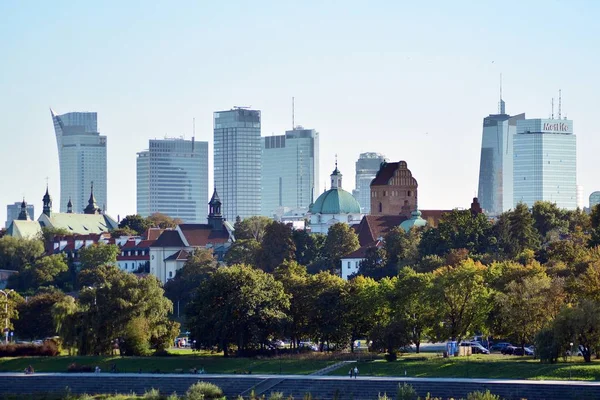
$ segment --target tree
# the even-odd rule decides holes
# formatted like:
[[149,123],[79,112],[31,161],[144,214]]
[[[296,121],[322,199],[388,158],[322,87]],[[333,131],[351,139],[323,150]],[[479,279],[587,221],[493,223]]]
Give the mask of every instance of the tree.
[[38,258],[42,256],[44,252],[44,245],[41,240],[33,239],[17,238],[9,236],[3,236],[0,240],[0,269],[5,269],[10,270],[21,271],[26,265],[31,264]]
[[121,229],[129,228],[130,230],[134,232],[138,235],[144,234],[152,225],[152,223],[156,223],[156,218],[153,220],[145,218],[138,214],[130,215],[123,218],[119,223],[118,227]]
[[564,299],[561,281],[552,279],[545,274],[538,274],[531,276],[527,276],[521,279],[512,281],[506,285],[505,291],[497,294],[496,299],[499,305],[500,317],[507,333],[520,345],[524,352],[525,345],[534,341],[536,335],[558,312]]
[[320,259],[322,255],[322,249],[326,236],[322,234],[311,234],[304,230],[294,230],[292,233],[292,238],[295,245],[295,258],[299,264],[306,266],[312,265]]
[[563,348],[569,346],[571,342],[575,342],[581,352],[585,362],[591,362],[591,356],[594,351],[600,348],[600,303],[592,300],[583,300],[574,307],[564,307],[554,322],[554,328],[557,336]]
[[138,233],[130,228],[129,227],[126,227],[122,228],[118,228],[111,231],[110,232],[112,238],[119,238],[125,236],[134,236],[138,235]]
[[292,228],[285,224],[278,222],[273,222],[266,227],[262,241],[261,248],[258,254],[257,266],[267,272],[273,272],[275,268],[287,260],[293,260],[295,255],[295,245],[292,236]]
[[147,217],[147,222],[149,223],[150,227],[154,227],[164,229],[173,228],[184,222],[178,218],[173,218],[167,215],[157,212]]
[[233,243],[225,254],[224,260],[227,265],[244,264],[253,266],[257,264],[257,258],[261,247],[259,242],[254,239],[235,239],[237,240]]
[[196,340],[196,348],[211,348],[216,345],[225,355],[229,357],[231,345],[236,345],[239,356],[251,349],[264,348],[269,339],[280,337],[289,306],[289,297],[285,293],[282,284],[274,279],[272,275],[245,265],[232,265],[234,266],[220,268],[208,279],[203,282],[186,311],[188,325],[192,340]]
[[56,255],[45,256],[36,260],[33,265],[26,265],[18,274],[11,276],[9,283],[10,287],[23,292],[35,290],[42,286],[58,286],[68,280],[68,272],[69,268],[64,254],[54,254]]
[[398,226],[391,229],[385,236],[384,244],[387,256],[387,261],[390,266],[399,267],[413,263],[418,259],[419,253],[418,248],[420,240],[420,231],[417,229],[411,229],[408,233]]
[[253,239],[260,243],[265,235],[267,227],[275,221],[267,217],[261,216],[253,216],[242,220],[236,217],[236,221],[234,225],[234,233],[236,240],[243,239]]
[[350,323],[350,344],[351,352],[354,352],[354,342],[359,339],[368,338],[371,334],[379,319],[379,315],[375,312],[375,308],[380,302],[381,297],[379,291],[380,286],[374,279],[362,276],[356,276],[348,282],[348,293],[346,309]]
[[557,231],[561,233],[567,233],[569,226],[569,222],[566,218],[565,211],[561,209],[554,203],[543,201],[536,201],[533,206],[531,214],[534,220],[534,228],[538,231],[542,238],[546,238],[547,234],[553,231]]
[[16,334],[19,338],[31,340],[44,338],[54,336],[56,332],[52,312],[52,307],[57,303],[61,301],[65,296],[62,292],[55,290],[38,293],[30,298],[25,302],[20,303],[17,307],[19,315],[19,319],[14,321],[14,325]]
[[[14,322],[19,319],[19,315],[18,308],[19,304],[24,301],[20,295],[14,291],[6,291],[7,295],[0,294],[0,321],[4,321],[7,320],[8,324],[8,328],[14,330]],[[1,327],[4,329],[4,326]]]
[[339,270],[340,266],[340,261],[342,257],[358,249],[359,245],[358,237],[353,229],[347,223],[335,223],[329,228],[326,240],[324,246],[324,254],[327,259],[332,270]]
[[308,317],[312,307],[312,290],[308,273],[306,267],[295,261],[286,261],[275,269],[274,274],[275,279],[282,283],[285,293],[290,296],[290,305],[288,314],[284,329],[285,335],[291,339],[291,348],[298,348],[301,340],[309,338],[309,322]]
[[590,215],[590,224],[592,229],[596,229],[600,227],[600,204],[596,204],[591,210]]
[[96,243],[92,245],[84,248],[79,251],[79,259],[81,266],[81,270],[95,268],[105,265],[115,265],[117,261],[117,256],[119,253],[119,247],[113,244]]
[[432,285],[430,291],[430,297],[436,320],[442,323],[433,327],[433,332],[437,340],[444,341],[448,339],[459,341],[482,326],[491,307],[490,298],[490,290],[484,281],[483,274],[485,267],[481,264],[470,259],[454,267],[443,267],[433,272]]
[[216,272],[218,265],[211,250],[203,249],[196,249],[188,258],[183,267],[178,271],[174,278],[169,280],[164,286],[166,297],[170,299],[173,303],[175,308],[175,314],[179,319],[180,315],[180,310],[183,311],[187,305],[193,298],[195,292],[202,282]]
[[532,215],[524,203],[518,203],[513,211],[508,212],[508,221],[509,225],[508,238],[508,248],[510,249],[510,253],[514,256],[522,252],[527,249],[536,250],[539,248],[540,240],[540,235],[534,225],[534,220]]
[[78,322],[76,319],[78,315],[79,306],[75,299],[71,296],[64,296],[60,301],[55,302],[51,308],[51,314],[55,331],[59,335],[63,341],[63,343],[69,350],[69,354],[71,354],[71,349],[77,345],[77,326]]
[[379,247],[371,247],[366,250],[364,259],[360,263],[357,275],[368,277],[375,279],[380,279],[387,276],[391,276],[395,275],[396,267],[388,268],[387,254],[385,248]]
[[53,240],[55,236],[73,236],[73,233],[68,231],[67,229],[62,228],[46,227],[42,227],[41,230],[41,234],[39,238],[39,240],[44,241],[42,242],[47,243],[52,240]]

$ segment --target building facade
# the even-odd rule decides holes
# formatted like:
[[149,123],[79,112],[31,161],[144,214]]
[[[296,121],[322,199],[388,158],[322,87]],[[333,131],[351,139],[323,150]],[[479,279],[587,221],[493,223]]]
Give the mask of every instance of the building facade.
[[352,193],[355,199],[360,203],[362,213],[369,213],[371,210],[371,195],[370,186],[371,182],[375,177],[380,168],[380,165],[387,160],[382,154],[371,152],[361,153],[355,165],[356,170],[355,183],[355,189]]
[[235,108],[231,110],[214,112],[214,178],[215,188],[221,196],[223,203],[223,216],[228,220],[233,220],[237,217],[245,218],[261,214],[261,164],[261,111],[242,108]]
[[371,215],[404,215],[409,218],[412,211],[417,210],[418,188],[418,184],[411,171],[409,170],[405,161],[390,163],[382,163],[380,168],[376,176],[372,181],[370,186],[371,200]]
[[105,211],[107,206],[107,138],[98,133],[97,124],[97,112],[73,112],[61,115],[56,114],[51,108],[51,114],[54,126],[59,158],[60,178],[61,191],[60,196],[60,212],[67,212],[67,203],[71,200],[73,208],[77,213],[82,211],[86,205],[89,187],[92,181],[95,187],[96,200]]
[[531,207],[537,201],[549,201],[564,209],[573,210],[577,208],[576,137],[573,133],[573,120],[539,119],[524,119],[517,121],[517,133],[514,137],[514,205],[521,201]]
[[154,213],[159,212],[174,218],[178,218],[185,222],[206,222],[205,207],[208,196],[208,142],[172,138],[161,140],[149,140],[149,149],[137,154],[137,212],[142,216],[146,217]]
[[313,129],[305,129],[301,127],[296,128],[281,135],[266,137],[262,137],[262,197],[261,214],[268,217],[281,216],[290,210],[302,210],[306,211],[313,200],[315,191],[318,190],[319,176],[319,134]]
[[596,192],[592,192],[589,197],[589,208],[591,209],[595,206],[599,204],[600,204],[600,191],[594,191]]
[[517,121],[525,119],[525,114],[511,116],[505,113],[505,102],[500,98],[498,114],[491,114],[483,120],[483,126],[478,189],[478,197],[484,211],[490,215],[498,215],[513,208],[514,193],[513,188],[513,137],[516,133]]
[[[7,205],[7,219],[5,223],[5,228],[9,227],[13,220],[17,220],[21,212],[21,208],[22,202],[14,202],[16,203]],[[34,220],[34,206],[31,204],[26,204],[26,210],[27,214],[30,220]]]

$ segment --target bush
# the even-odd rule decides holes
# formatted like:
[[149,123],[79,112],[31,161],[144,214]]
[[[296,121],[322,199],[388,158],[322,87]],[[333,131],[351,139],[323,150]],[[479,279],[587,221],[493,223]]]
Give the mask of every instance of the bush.
[[396,400],[416,400],[417,398],[417,393],[411,384],[403,383],[401,386],[399,383],[397,393]]
[[191,386],[187,391],[185,396],[185,400],[200,400],[219,399],[223,397],[223,392],[221,388],[209,382],[197,382]]
[[501,400],[501,398],[497,395],[492,394],[489,390],[484,391],[486,392],[480,392],[480,391],[469,393],[467,396],[467,400]]
[[71,363],[67,368],[67,372],[77,373],[90,372],[94,372],[95,368],[93,366],[89,365],[82,365],[75,363]]
[[120,345],[122,355],[133,356],[146,356],[150,355],[150,344],[149,346],[150,336],[148,323],[145,318],[139,317],[131,320],[129,322],[125,328],[125,333],[123,342]]
[[28,344],[16,344],[12,343],[0,345],[0,357],[11,357],[34,356],[50,357],[57,356],[60,352],[57,344],[53,341],[47,340],[42,345]]
[[396,361],[397,359],[397,353],[395,352],[391,352],[393,353],[386,353],[384,357],[386,361],[391,362]]

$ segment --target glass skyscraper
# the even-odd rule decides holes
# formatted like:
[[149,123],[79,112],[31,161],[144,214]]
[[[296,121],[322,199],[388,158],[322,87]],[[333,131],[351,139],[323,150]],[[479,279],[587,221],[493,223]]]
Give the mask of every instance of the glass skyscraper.
[[[7,219],[5,223],[5,228],[9,228],[9,227],[13,220],[17,220],[19,215],[21,211],[21,202],[14,202],[16,203],[7,205]],[[35,220],[34,205],[30,204],[26,204],[26,211],[29,217],[32,221]]]
[[319,177],[319,134],[313,129],[305,129],[300,126],[281,135],[262,138],[262,201],[261,214],[270,217],[284,213],[283,208],[294,209],[308,209],[318,189]]
[[173,218],[178,218],[186,222],[194,222],[201,223],[206,222],[206,204],[208,200],[208,142],[172,138],[161,140],[149,140],[149,149],[137,154],[137,213],[145,217],[157,212],[163,213]]
[[576,137],[573,133],[573,121],[564,119],[526,119],[517,122],[517,133],[514,137],[514,203],[522,202],[531,207],[537,201],[547,201],[555,203],[558,207],[571,210],[577,208],[576,148]]
[[61,195],[60,196],[60,212],[67,212],[67,203],[71,200],[75,213],[81,213],[87,204],[90,193],[90,188],[93,181],[95,197],[100,208],[107,209],[107,159],[106,150],[107,138],[97,132],[97,112],[74,112],[58,115],[51,109],[51,114],[53,121],[59,157]]
[[222,201],[222,212],[225,218],[232,221],[237,217],[245,218],[261,214],[261,116],[260,111],[243,108],[235,108],[228,111],[214,112],[214,175],[215,187]]
[[355,199],[359,202],[362,213],[370,213],[371,207],[371,193],[370,186],[371,182],[375,177],[380,168],[382,162],[386,161],[386,158],[382,154],[371,152],[361,153],[355,165],[356,170],[355,183],[355,189],[352,193]]
[[498,114],[491,114],[483,120],[482,142],[479,175],[478,197],[482,208],[490,215],[498,215],[513,208],[513,137],[516,132],[517,121],[525,119],[525,113],[514,116],[506,114],[504,101],[500,99]]

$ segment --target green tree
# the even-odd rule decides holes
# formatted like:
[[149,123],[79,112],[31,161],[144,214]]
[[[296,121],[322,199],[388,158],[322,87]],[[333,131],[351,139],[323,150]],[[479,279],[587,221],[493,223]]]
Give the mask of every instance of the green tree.
[[539,248],[540,242],[540,236],[534,224],[534,218],[524,203],[518,203],[514,210],[508,213],[509,230],[508,237],[510,253],[514,256],[522,252],[527,249],[536,250]]
[[309,322],[308,318],[312,305],[312,290],[308,273],[306,267],[295,261],[286,261],[275,269],[274,276],[276,280],[282,283],[285,293],[290,296],[290,304],[288,318],[285,322],[285,335],[291,339],[291,348],[298,348],[301,341],[309,338]]
[[138,214],[129,215],[124,217],[119,223],[118,227],[121,229],[129,228],[130,230],[134,232],[138,235],[144,234],[152,225],[151,221],[145,218]]
[[0,238],[0,269],[5,269],[10,270],[21,271],[26,265],[31,264],[38,258],[42,256],[44,252],[44,245],[41,240],[33,239],[17,238],[9,236],[4,236]]
[[175,315],[179,318],[181,313],[183,313],[187,305],[193,298],[195,292],[202,282],[216,272],[218,265],[211,250],[203,249],[196,249],[188,258],[183,267],[178,271],[174,278],[169,280],[164,286],[165,294],[173,303],[175,311]]
[[280,337],[289,306],[289,298],[280,282],[276,281],[272,275],[245,265],[232,265],[234,266],[220,268],[208,279],[203,281],[194,299],[187,308],[187,324],[197,348],[211,348],[216,345],[225,355],[229,357],[231,345],[236,345],[239,356],[251,349],[264,347],[269,339]]
[[441,322],[433,327],[433,333],[437,340],[444,341],[449,338],[458,341],[482,327],[486,319],[487,314],[491,308],[490,296],[491,292],[484,280],[485,267],[481,264],[470,259],[454,267],[443,267],[433,272],[433,277],[430,292],[430,297],[436,320]]
[[274,222],[273,220],[267,217],[261,216],[253,216],[242,220],[236,217],[236,221],[234,225],[234,233],[236,240],[243,239],[253,239],[260,243],[261,243],[264,236],[266,232],[266,228]]
[[126,227],[122,228],[118,228],[111,231],[110,232],[112,238],[119,238],[123,236],[134,236],[138,235],[138,233],[130,228],[129,227]]
[[42,230],[39,239],[45,243],[47,243],[52,240],[53,240],[55,236],[71,236],[74,234],[66,229],[62,228],[46,227],[42,227],[41,230]]
[[304,230],[294,230],[292,233],[292,238],[295,245],[295,258],[299,264],[306,266],[312,265],[322,257],[322,249],[326,236],[322,234],[311,234]]
[[82,270],[96,268],[105,265],[116,265],[117,260],[117,256],[119,253],[119,247],[113,244],[96,243],[92,245],[84,248],[79,251],[79,258]]
[[597,204],[592,207],[590,214],[590,224],[592,229],[596,229],[600,227],[600,204]]
[[80,322],[76,319],[78,316],[79,306],[75,299],[71,296],[66,296],[54,303],[50,310],[55,331],[59,335],[63,341],[63,343],[69,350],[69,354],[71,354],[71,349],[77,346],[78,340],[77,324]]
[[360,263],[357,275],[368,277],[375,279],[380,279],[387,276],[391,276],[395,275],[396,267],[388,268],[387,253],[384,247],[370,247],[366,250],[364,259]]
[[353,229],[347,223],[334,223],[329,229],[324,245],[324,254],[329,264],[330,268],[335,271],[340,269],[340,261],[342,257],[358,249],[359,245],[358,237]]
[[61,301],[65,296],[61,291],[54,290],[39,293],[34,296],[28,298],[26,302],[21,302],[17,307],[19,315],[19,319],[14,321],[14,325],[16,334],[19,338],[31,340],[36,339],[42,339],[55,335],[55,328],[52,313],[52,308],[56,303]]
[[173,228],[184,222],[178,218],[173,218],[167,215],[157,212],[147,217],[147,221],[150,226],[148,227],[154,227],[164,229]]
[[24,301],[22,297],[19,294],[12,290],[5,291],[7,295],[0,294],[0,320],[2,324],[1,329],[5,329],[4,321],[8,322],[8,328],[14,331],[14,324],[19,318],[18,306]]
[[420,230],[416,229],[411,229],[408,233],[398,226],[391,229],[386,235],[384,241],[384,245],[387,256],[387,262],[392,266],[400,267],[406,265],[414,263],[419,258],[419,252],[418,248],[421,234]]
[[275,268],[285,261],[294,259],[295,253],[295,245],[292,236],[292,231],[291,227],[283,223],[277,222],[273,222],[266,227],[262,241],[260,250],[258,254],[257,266],[267,272],[273,272]]
[[237,240],[233,243],[225,254],[224,260],[227,265],[244,264],[253,266],[257,264],[257,258],[262,245],[254,239],[235,239]]
[[511,282],[505,287],[505,291],[497,294],[496,299],[499,305],[500,317],[509,336],[520,345],[524,352],[525,344],[533,342],[537,333],[556,316],[564,300],[563,283],[559,280],[553,280],[545,274],[529,276]]
[[563,348],[568,346],[570,349],[570,342],[576,343],[583,356],[585,362],[591,362],[591,356],[594,351],[600,349],[600,303],[592,300],[583,300],[574,307],[564,307],[554,322],[555,332],[561,343]]
[[354,352],[354,343],[356,340],[368,338],[371,334],[379,319],[378,313],[374,312],[377,305],[381,303],[380,285],[374,279],[362,276],[356,276],[348,282],[348,295],[346,298],[347,303],[345,307],[349,318],[347,318],[350,323],[350,342],[351,352]]
[[565,210],[561,209],[554,203],[543,201],[536,201],[533,206],[531,214],[534,220],[534,226],[543,239],[552,231],[556,231],[560,233],[567,233],[569,226],[569,221],[566,219]]

